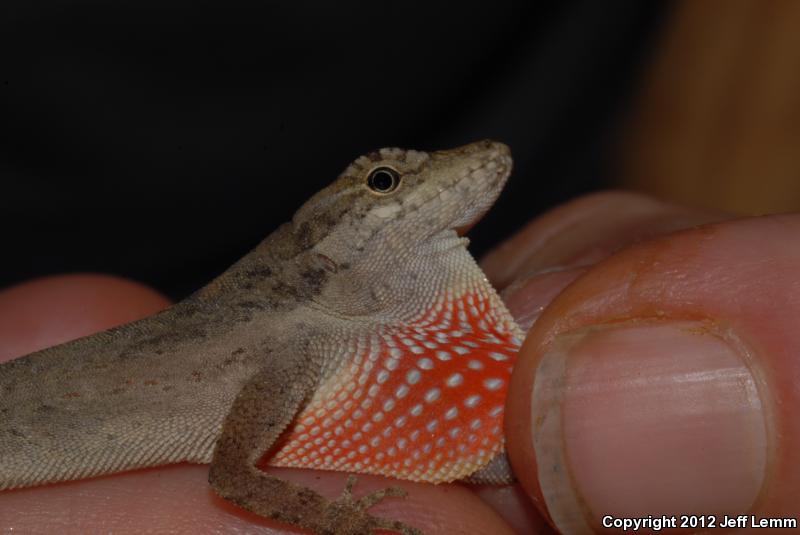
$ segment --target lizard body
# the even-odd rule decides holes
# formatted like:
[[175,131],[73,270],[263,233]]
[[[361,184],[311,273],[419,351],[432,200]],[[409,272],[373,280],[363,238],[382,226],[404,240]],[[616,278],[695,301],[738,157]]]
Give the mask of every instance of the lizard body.
[[321,533],[358,534],[381,528],[416,534],[414,528],[367,514],[367,507],[400,491],[391,488],[356,502],[349,497],[350,484],[340,500],[334,501],[258,470],[260,464],[374,473],[432,483],[468,478],[496,483],[511,478],[502,453],[502,413],[507,384],[521,332],[454,230],[472,223],[494,202],[510,173],[511,161],[507,146],[487,141],[432,153],[384,148],[354,161],[332,185],[310,198],[291,219],[218,278],[182,302],[154,316],[20,358],[0,366],[0,489],[24,487],[180,462],[211,463],[209,481],[217,493],[251,511]]

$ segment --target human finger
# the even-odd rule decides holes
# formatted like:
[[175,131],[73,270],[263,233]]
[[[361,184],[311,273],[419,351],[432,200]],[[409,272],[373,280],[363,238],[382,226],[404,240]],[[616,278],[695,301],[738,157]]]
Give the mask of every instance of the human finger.
[[562,532],[577,533],[601,530],[604,517],[625,518],[707,516],[722,522],[724,517],[793,518],[800,495],[800,422],[795,415],[800,403],[800,331],[795,320],[800,312],[800,287],[796,283],[800,260],[800,215],[737,220],[700,227],[639,243],[595,265],[561,292],[538,319],[523,347],[511,383],[506,425],[509,451],[515,472],[532,498]]

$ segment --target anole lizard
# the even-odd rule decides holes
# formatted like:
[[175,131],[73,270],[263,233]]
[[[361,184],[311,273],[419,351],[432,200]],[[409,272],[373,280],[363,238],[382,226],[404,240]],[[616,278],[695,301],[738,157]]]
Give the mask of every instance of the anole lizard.
[[403,495],[393,487],[357,500],[351,498],[352,477],[340,499],[334,501],[257,469],[260,464],[378,474],[434,483],[463,479],[500,483],[512,478],[503,454],[502,418],[506,387],[522,334],[455,230],[472,224],[492,205],[510,174],[511,160],[507,146],[486,140],[439,153],[385,148],[356,159],[334,183],[308,200],[292,218],[218,278],[182,302],[155,316],[25,356],[0,366],[0,489],[18,488],[180,462],[211,463],[208,480],[216,493],[252,512],[324,534],[364,534],[380,528],[408,534],[420,532],[406,524],[369,515],[367,509],[385,497]]

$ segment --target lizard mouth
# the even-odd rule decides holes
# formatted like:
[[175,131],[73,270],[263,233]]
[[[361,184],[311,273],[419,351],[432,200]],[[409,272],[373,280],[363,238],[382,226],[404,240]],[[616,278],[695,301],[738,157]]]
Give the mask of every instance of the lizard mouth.
[[508,147],[504,144],[487,140],[470,144],[460,148],[443,152],[448,156],[454,153],[467,160],[467,164],[458,170],[459,177],[449,185],[449,189],[454,190],[465,202],[457,209],[452,227],[459,236],[464,236],[474,225],[478,223],[494,204],[503,188],[511,171],[512,163]]
[[454,229],[459,237],[463,237],[482,219],[485,214],[489,211],[490,207],[488,207],[482,211],[478,214],[469,222],[463,225],[459,226]]
[[508,171],[502,171],[498,175],[501,186],[495,189],[488,194],[486,198],[481,199],[465,210],[465,212],[470,213],[470,217],[464,222],[455,226],[454,229],[459,236],[463,236],[471,230],[474,226],[480,222],[487,213],[491,210],[495,203],[505,181],[508,176]]

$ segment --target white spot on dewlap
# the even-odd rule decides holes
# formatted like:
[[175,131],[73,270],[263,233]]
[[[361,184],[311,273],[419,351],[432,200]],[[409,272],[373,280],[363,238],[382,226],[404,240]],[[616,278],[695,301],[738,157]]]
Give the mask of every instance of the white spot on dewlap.
[[465,399],[464,404],[466,406],[469,408],[473,408],[477,406],[480,401],[481,397],[478,395],[471,395]]
[[484,379],[483,383],[486,389],[492,391],[501,388],[503,384],[503,380],[495,378]]
[[438,388],[433,388],[426,393],[424,397],[426,402],[430,403],[434,402],[440,398],[441,392]]
[[463,382],[463,376],[459,373],[454,373],[446,379],[446,385],[449,387],[455,387],[461,385]]
[[424,370],[429,370],[433,369],[434,365],[433,361],[431,359],[427,358],[422,358],[418,360],[417,365],[420,368]]

